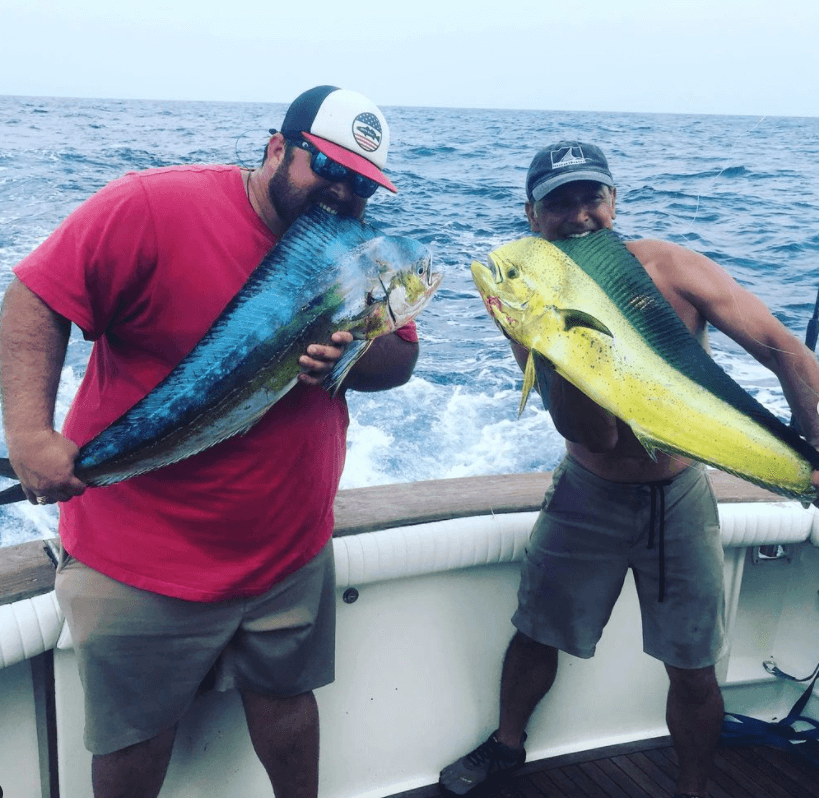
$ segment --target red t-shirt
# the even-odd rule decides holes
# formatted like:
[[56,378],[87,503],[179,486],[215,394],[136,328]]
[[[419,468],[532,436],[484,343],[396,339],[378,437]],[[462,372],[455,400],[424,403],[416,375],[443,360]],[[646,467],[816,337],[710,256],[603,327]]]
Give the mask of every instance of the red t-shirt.
[[[80,206],[48,239],[17,266],[16,275],[53,310],[74,322],[94,344],[87,371],[66,419],[63,434],[82,446],[159,383],[200,339],[276,240],[249,205],[239,169],[231,166],[185,166],[133,173],[113,182]],[[348,418],[345,401],[320,389],[298,384],[250,430],[183,461],[109,487],[92,488],[61,506],[59,533],[66,548],[74,557],[114,579],[151,591],[190,600],[211,601],[258,594],[314,557],[333,534],[333,503],[344,464]],[[408,340],[417,340],[413,324],[400,332]]]

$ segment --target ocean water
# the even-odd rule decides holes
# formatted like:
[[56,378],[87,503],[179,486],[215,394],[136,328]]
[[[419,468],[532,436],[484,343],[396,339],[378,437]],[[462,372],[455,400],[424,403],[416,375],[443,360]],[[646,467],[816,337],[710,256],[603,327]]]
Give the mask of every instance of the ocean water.
[[[369,219],[392,233],[416,237],[429,245],[446,281],[419,320],[421,354],[414,376],[406,386],[382,394],[349,394],[351,421],[343,487],[553,469],[563,449],[562,440],[536,399],[516,418],[522,378],[505,341],[487,315],[470,278],[469,264],[500,244],[529,233],[523,209],[525,173],[537,148],[566,137],[595,142],[607,153],[618,188],[617,229],[627,237],[660,238],[686,245],[712,258],[765,301],[779,320],[802,338],[817,295],[819,252],[819,119],[456,109],[385,107],[393,138],[388,171],[401,193],[378,192],[370,203]],[[0,97],[0,291],[12,280],[12,268],[89,195],[126,171],[180,163],[228,162],[254,166],[260,158],[269,128],[279,126],[285,105]],[[754,396],[785,420],[789,414],[776,379],[727,337],[712,330],[714,358]],[[0,510],[0,546],[54,534],[57,509],[18,504]],[[83,375],[90,345],[73,331],[56,407],[60,423]]]

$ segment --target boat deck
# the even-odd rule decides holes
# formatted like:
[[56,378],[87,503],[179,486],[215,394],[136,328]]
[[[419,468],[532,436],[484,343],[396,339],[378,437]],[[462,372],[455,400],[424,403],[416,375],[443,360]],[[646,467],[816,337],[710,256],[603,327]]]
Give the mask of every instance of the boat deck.
[[[481,788],[478,798],[673,798],[678,759],[668,737],[654,740],[561,756],[529,763],[504,782]],[[728,746],[718,748],[708,794],[709,798],[819,798],[819,769],[795,754],[766,746]],[[437,786],[429,786],[401,794],[401,798],[436,798],[439,794]]]

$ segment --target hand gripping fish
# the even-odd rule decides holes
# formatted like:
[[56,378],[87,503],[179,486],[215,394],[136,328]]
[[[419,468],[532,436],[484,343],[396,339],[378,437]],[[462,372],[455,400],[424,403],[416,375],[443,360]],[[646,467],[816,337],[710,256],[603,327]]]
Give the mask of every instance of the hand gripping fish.
[[[298,359],[309,344],[328,340],[333,331],[350,331],[355,338],[324,383],[327,389],[336,392],[347,373],[377,337],[396,330],[418,315],[440,285],[442,275],[431,271],[429,250],[413,239],[385,235],[369,225],[316,207],[298,219],[255,270],[194,349],[157,386],[127,412],[81,448],[75,463],[75,475],[91,486],[105,486],[177,462],[252,427],[295,383],[300,370]],[[0,505],[26,498],[18,484],[0,494]],[[7,461],[0,463],[0,475],[16,478]]]
[[540,237],[527,237],[500,247],[489,254],[490,268],[473,261],[471,272],[489,313],[508,336],[531,351],[525,370],[520,411],[544,366],[535,362],[542,356],[563,376],[598,404],[628,424],[652,457],[656,449],[702,461],[787,497],[809,502],[817,498],[811,483],[811,471],[819,467],[819,452],[750,396],[713,361],[670,306],[636,258],[613,231],[602,230],[585,237],[551,243]]

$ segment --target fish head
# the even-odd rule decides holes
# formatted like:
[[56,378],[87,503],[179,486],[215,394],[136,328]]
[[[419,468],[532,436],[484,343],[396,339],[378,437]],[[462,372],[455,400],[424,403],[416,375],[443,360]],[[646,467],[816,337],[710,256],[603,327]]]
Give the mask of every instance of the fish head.
[[363,309],[358,315],[358,324],[354,333],[365,338],[373,338],[393,331],[405,325],[416,317],[428,303],[442,282],[443,274],[432,271],[432,260],[428,248],[414,239],[395,236],[379,236],[366,243],[366,260],[371,267],[361,270],[365,276]]
[[[481,295],[486,309],[497,325],[506,336],[527,347],[531,346],[529,330],[542,317],[548,305],[553,302],[563,275],[558,258],[551,258],[549,248],[554,249],[544,239],[527,238],[500,247],[488,254],[488,266],[474,261],[471,267],[473,280]],[[546,245],[545,249],[540,246],[540,242]]]
[[432,262],[430,253],[425,248],[418,252],[407,267],[398,269],[388,267],[381,273],[381,281],[386,293],[389,313],[396,328],[403,326],[409,321],[417,316],[430,300],[439,287],[443,279],[443,272],[432,272]]
[[530,350],[536,351],[549,360],[553,360],[553,348],[568,345],[579,333],[612,338],[611,330],[598,318],[576,306],[583,301],[588,284],[582,271],[565,253],[543,238],[527,237],[499,247],[488,255],[489,267],[477,262],[472,263],[473,279],[491,316],[504,335]]

